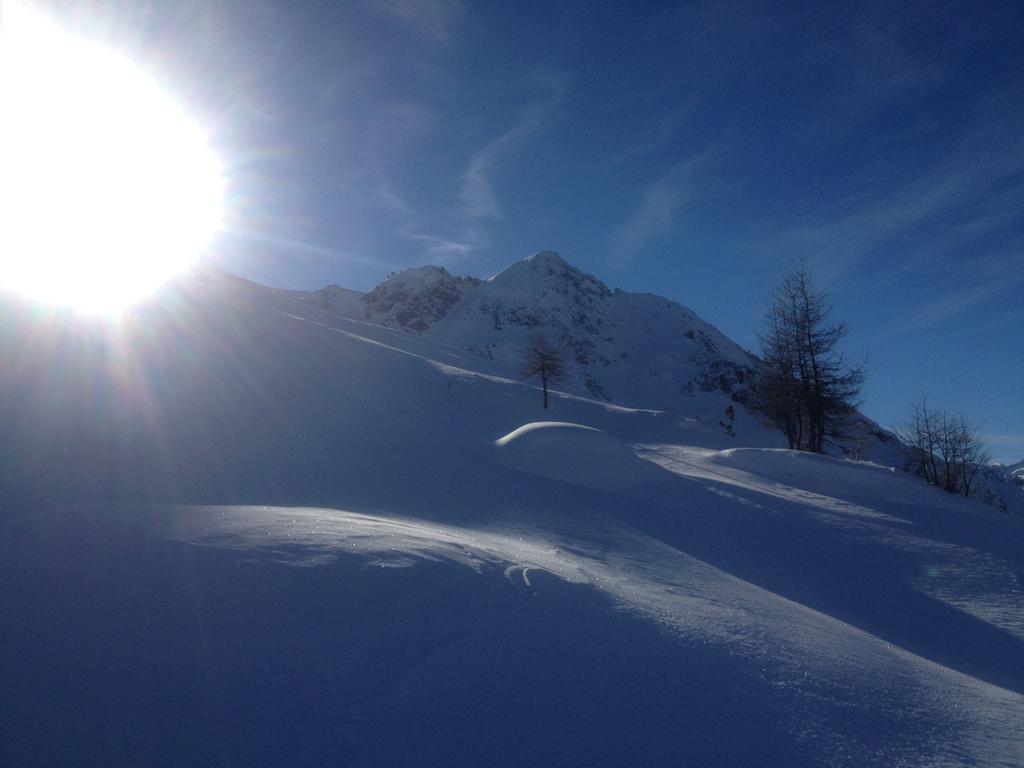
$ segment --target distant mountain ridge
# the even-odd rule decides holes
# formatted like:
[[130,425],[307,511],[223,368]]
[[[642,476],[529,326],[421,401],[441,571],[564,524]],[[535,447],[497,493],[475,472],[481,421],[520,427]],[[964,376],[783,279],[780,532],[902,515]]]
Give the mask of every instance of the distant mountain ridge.
[[442,319],[464,296],[481,283],[480,279],[454,276],[441,267],[429,265],[402,271],[393,275],[365,295],[364,300],[368,317],[383,324],[422,334],[434,323]]
[[760,361],[689,309],[664,297],[613,290],[595,277],[575,268],[553,251],[541,251],[513,264],[488,280],[453,276],[443,267],[429,266],[399,271],[364,295],[332,285],[307,296],[326,310],[412,332],[514,370],[531,337],[540,331],[564,350],[569,363],[565,388],[620,405],[680,411],[693,409],[693,398],[710,394],[716,402],[706,407],[722,411],[729,401],[749,402],[751,385],[761,367]]

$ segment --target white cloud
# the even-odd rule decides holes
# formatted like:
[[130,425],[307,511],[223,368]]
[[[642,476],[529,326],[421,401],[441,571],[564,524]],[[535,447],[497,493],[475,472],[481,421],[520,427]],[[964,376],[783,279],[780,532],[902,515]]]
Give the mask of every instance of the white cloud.
[[275,252],[295,260],[310,262],[322,260],[342,264],[354,264],[385,269],[394,269],[397,265],[389,261],[359,254],[306,239],[282,235],[272,235],[250,231],[232,231],[232,236],[251,241],[270,247]]
[[903,311],[900,319],[889,325],[883,336],[888,337],[927,330],[941,325],[969,311],[996,302],[1006,310],[984,324],[975,317],[969,325],[975,333],[998,333],[1002,325],[1019,324],[1019,318],[1024,307],[1013,308],[1015,302],[1005,300],[1019,295],[1024,285],[1024,246],[1013,252],[1001,252],[974,259],[968,269],[955,257],[946,261],[934,259],[924,265],[923,272],[908,271],[904,278],[911,286],[916,281],[936,283],[940,281],[955,286],[935,298]]
[[612,235],[609,254],[613,266],[622,267],[632,261],[652,239],[668,234],[676,225],[679,212],[693,199],[695,188],[695,175],[700,168],[708,162],[711,153],[704,153],[673,166],[644,190],[640,203],[627,220],[620,225]]
[[891,325],[885,335],[894,336],[931,329],[944,323],[1005,293],[1018,293],[1024,282],[1024,275],[1011,273],[977,284],[966,284],[936,299],[916,308],[901,321]]
[[494,191],[491,177],[498,162],[521,145],[524,141],[537,132],[559,107],[568,86],[568,76],[558,72],[533,72],[530,78],[534,83],[548,93],[547,97],[526,107],[516,122],[511,127],[471,155],[467,169],[461,179],[461,196],[464,213],[472,218],[483,219],[500,219],[502,215],[500,203]]
[[[1019,208],[1008,204],[1000,188],[1013,177],[1024,172],[1024,137],[986,126],[967,135],[935,165],[907,179],[894,181],[888,173],[883,179],[865,181],[866,192],[833,205],[834,217],[819,216],[817,221],[794,228],[783,234],[777,246],[780,250],[809,258],[815,264],[817,274],[825,284],[837,281],[851,272],[871,253],[898,238],[915,235],[916,248],[955,249],[965,241],[1019,217]],[[935,245],[928,241],[941,229],[943,235]],[[876,192],[881,188],[887,189],[883,195]]]
[[650,154],[663,148],[672,141],[690,116],[692,111],[691,106],[680,106],[673,109],[652,125],[648,129],[638,140],[619,150],[608,155],[608,159],[614,163],[621,163],[631,161]]
[[411,29],[425,35],[437,42],[447,42],[451,36],[451,28],[458,15],[462,12],[463,4],[457,0],[372,0],[369,4],[371,9],[406,25]]
[[537,130],[541,124],[543,113],[547,106],[547,102],[532,105],[525,110],[515,125],[480,149],[471,156],[467,169],[462,178],[461,191],[464,212],[471,217],[496,219],[501,217],[500,205],[492,187],[491,177],[494,167],[501,157],[509,152]]
[[413,231],[406,231],[402,233],[406,240],[420,244],[423,249],[423,262],[443,266],[449,266],[461,264],[469,260],[482,245],[481,234],[474,230],[467,230],[458,237],[448,237]]

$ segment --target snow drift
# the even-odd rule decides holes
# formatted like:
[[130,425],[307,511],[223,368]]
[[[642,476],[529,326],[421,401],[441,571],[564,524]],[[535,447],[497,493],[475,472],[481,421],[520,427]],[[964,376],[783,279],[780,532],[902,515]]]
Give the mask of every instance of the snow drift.
[[593,427],[563,422],[532,422],[516,429],[495,441],[492,455],[495,462],[503,466],[543,477],[551,478],[589,487],[610,490],[623,490],[648,486],[645,490],[649,493],[655,492],[663,473],[649,463],[642,460],[624,443]]

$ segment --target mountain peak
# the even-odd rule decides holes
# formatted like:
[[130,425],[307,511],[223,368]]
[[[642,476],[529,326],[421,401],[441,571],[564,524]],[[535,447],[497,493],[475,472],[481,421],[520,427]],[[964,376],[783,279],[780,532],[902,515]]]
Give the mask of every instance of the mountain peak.
[[481,282],[474,278],[453,276],[444,268],[432,264],[404,270],[394,274],[366,294],[363,300],[368,313],[374,314],[380,322],[391,322],[405,330],[421,333],[432,323],[444,316],[465,294]]
[[534,263],[538,265],[567,267],[572,268],[557,252],[549,250],[541,250],[525,258],[524,261]]
[[[758,361],[684,307],[659,296],[613,291],[597,278],[573,266],[552,250],[541,250],[515,262],[487,281],[454,276],[442,267],[424,266],[400,271],[358,299],[357,306],[350,296],[342,297],[353,316],[422,335],[514,371],[530,335],[542,331],[564,348],[573,366],[566,385],[577,392],[611,402],[670,410],[675,407],[692,408],[686,399],[707,394],[729,403],[743,401],[758,370]],[[321,304],[335,307],[340,303],[329,295]]]
[[590,286],[599,293],[610,293],[606,286],[596,278],[583,272],[566,261],[556,252],[549,250],[542,250],[513,263],[497,274],[490,278],[489,282],[499,281],[505,283],[524,281],[534,283],[538,278],[546,280],[552,278],[558,281],[568,281],[582,285]]
[[423,265],[423,266],[407,268],[390,274],[386,280],[380,285],[389,284],[399,284],[426,280],[427,281],[435,281],[447,277],[451,277],[450,273],[443,267],[434,265]]

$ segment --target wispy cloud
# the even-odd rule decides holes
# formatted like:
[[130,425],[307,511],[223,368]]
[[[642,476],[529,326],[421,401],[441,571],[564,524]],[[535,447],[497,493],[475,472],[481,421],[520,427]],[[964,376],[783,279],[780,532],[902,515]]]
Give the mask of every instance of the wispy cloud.
[[[893,179],[889,170],[877,182],[866,178],[864,185],[868,191],[832,205],[833,216],[819,214],[817,221],[795,227],[784,233],[779,243],[781,250],[808,258],[815,263],[819,277],[827,284],[845,277],[867,257],[882,248],[891,248],[903,238],[913,237],[916,248],[955,249],[981,234],[989,234],[997,227],[1020,218],[1019,206],[1008,205],[1004,187],[1024,171],[1024,137],[995,127],[986,127],[968,134],[937,163],[904,180]],[[887,189],[884,195],[876,194],[879,188]]]
[[309,261],[321,260],[343,265],[349,264],[390,269],[396,268],[397,265],[390,261],[364,255],[318,243],[310,240],[282,235],[272,235],[248,231],[232,231],[232,236],[268,247],[288,258]]
[[541,128],[544,123],[556,112],[562,101],[567,85],[567,78],[557,73],[546,73],[534,76],[548,92],[547,97],[526,107],[512,126],[471,155],[467,168],[461,179],[461,197],[464,213],[469,217],[481,219],[500,219],[503,213],[492,183],[492,176],[499,161],[518,147]]
[[638,256],[651,239],[668,234],[676,225],[679,212],[692,200],[696,188],[695,177],[699,171],[710,159],[710,152],[706,152],[675,165],[653,182],[647,186],[636,209],[612,234],[609,254],[611,266],[621,268]]
[[463,3],[458,0],[372,0],[369,4],[371,9],[406,25],[411,29],[420,33],[437,42],[446,42],[450,40],[452,27],[456,19],[463,10]]
[[[902,10],[883,4],[865,4],[857,18],[842,29],[843,38],[821,39],[820,64],[834,71],[838,87],[826,100],[825,116],[833,127],[845,132],[855,125],[871,119],[896,99],[933,92],[941,86],[947,75],[944,60],[913,52],[905,43],[908,29],[920,21]],[[824,127],[813,120],[812,128],[821,131]]]
[[370,196],[369,201],[380,208],[401,214],[411,214],[413,210],[410,204],[405,200],[386,186],[381,186],[374,190]]
[[912,309],[903,319],[890,325],[884,336],[898,336],[908,333],[926,331],[947,323],[951,320],[994,299],[1002,294],[1018,294],[1024,284],[1024,273],[1008,271],[1004,274],[989,277],[980,283],[974,282],[967,283],[947,292],[939,298]]
[[403,239],[418,244],[422,249],[422,262],[448,267],[460,265],[470,260],[487,241],[480,229],[470,228],[450,237],[437,235],[406,228],[402,233]]
[[356,175],[351,179],[340,179],[334,183],[335,188],[348,196],[353,204],[378,212],[405,217],[414,215],[415,211],[412,205],[394,190],[383,171],[374,169],[361,175]]
[[688,106],[681,106],[674,109],[658,120],[637,140],[623,148],[608,155],[608,159],[614,163],[624,163],[648,155],[663,148],[673,140],[692,112]]
[[527,108],[514,126],[490,142],[471,156],[467,169],[462,178],[461,193],[464,212],[471,217],[496,219],[501,217],[501,210],[491,182],[491,175],[495,166],[499,159],[536,131],[540,125],[544,109],[544,104],[535,104]]

